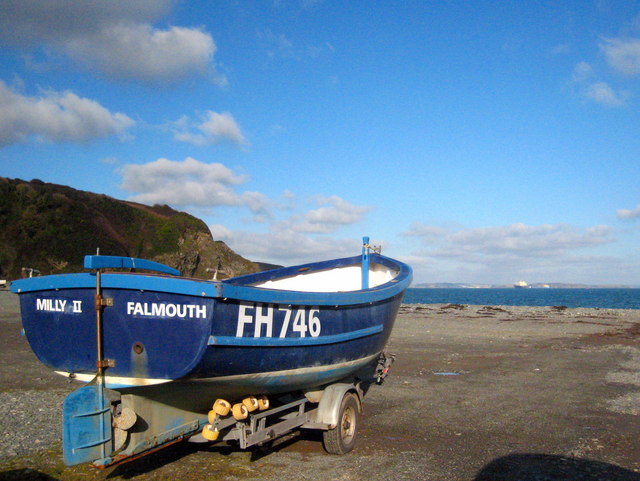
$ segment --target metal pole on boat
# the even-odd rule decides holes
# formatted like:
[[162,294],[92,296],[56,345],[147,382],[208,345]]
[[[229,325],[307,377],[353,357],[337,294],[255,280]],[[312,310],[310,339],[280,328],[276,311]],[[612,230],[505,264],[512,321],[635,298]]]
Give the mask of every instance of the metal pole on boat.
[[96,364],[99,381],[102,382],[104,374],[103,351],[102,328],[102,307],[103,309],[101,290],[101,271],[99,268],[96,273],[96,295],[95,299],[96,321],[96,336],[97,358]]
[[362,273],[362,289],[367,289],[369,286],[369,266],[370,262],[369,255],[369,237],[363,237],[362,258],[362,265],[361,269]]
[[96,271],[96,289],[95,300],[96,322],[96,339],[97,361],[96,359],[97,374],[102,383],[104,383],[104,369],[108,367],[114,367],[115,363],[114,360],[104,358],[103,347],[103,311],[104,307],[108,307],[113,305],[113,298],[105,298],[102,296],[101,283],[101,270],[99,267]]
[[[99,404],[101,410],[105,404],[105,368],[116,366],[114,360],[104,358],[103,341],[103,311],[104,307],[113,305],[111,298],[106,299],[102,297],[101,280],[101,268],[96,269],[96,289],[95,300],[96,322],[96,349],[97,359],[96,361]],[[111,426],[105,422],[104,416],[100,416],[100,427],[101,439],[106,440],[111,440],[110,433]],[[107,456],[107,448],[105,442],[100,443],[101,454],[103,459]]]
[[[95,299],[96,321],[96,335],[97,357],[96,365],[97,369],[97,381],[99,388],[99,404],[101,407],[104,403],[104,385],[105,387],[104,376],[103,349],[102,330],[102,306],[101,283],[101,272],[99,268],[96,273],[96,294]],[[104,437],[105,429],[103,416],[100,416],[100,431],[101,437]],[[101,452],[102,458],[106,457],[106,447],[103,442],[101,445]]]

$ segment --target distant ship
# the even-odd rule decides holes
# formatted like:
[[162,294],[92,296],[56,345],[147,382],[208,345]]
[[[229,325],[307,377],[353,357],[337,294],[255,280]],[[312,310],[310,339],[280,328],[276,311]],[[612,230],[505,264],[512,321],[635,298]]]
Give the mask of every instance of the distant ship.
[[519,281],[514,284],[514,288],[526,288],[530,287],[527,282],[520,280],[522,281]]

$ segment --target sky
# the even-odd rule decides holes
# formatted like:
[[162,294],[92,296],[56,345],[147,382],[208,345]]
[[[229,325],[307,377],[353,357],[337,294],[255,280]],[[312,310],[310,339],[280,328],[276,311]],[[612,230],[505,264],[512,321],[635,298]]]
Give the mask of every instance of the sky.
[[166,204],[204,219],[215,238],[251,260],[287,265],[359,254],[363,235],[382,248],[382,253],[411,264],[415,282],[451,282],[510,284],[518,281],[640,285],[640,1],[355,1],[305,0],[219,1],[115,0],[101,2],[0,0],[0,176],[54,183],[146,204]]

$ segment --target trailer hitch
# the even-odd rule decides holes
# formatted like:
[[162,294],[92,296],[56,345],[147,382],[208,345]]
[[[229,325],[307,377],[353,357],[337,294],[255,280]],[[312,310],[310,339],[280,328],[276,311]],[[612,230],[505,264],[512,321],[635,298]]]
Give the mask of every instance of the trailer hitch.
[[395,360],[395,355],[387,353],[383,351],[378,359],[378,365],[377,363],[375,374],[376,384],[381,385],[388,374],[388,372],[392,364]]

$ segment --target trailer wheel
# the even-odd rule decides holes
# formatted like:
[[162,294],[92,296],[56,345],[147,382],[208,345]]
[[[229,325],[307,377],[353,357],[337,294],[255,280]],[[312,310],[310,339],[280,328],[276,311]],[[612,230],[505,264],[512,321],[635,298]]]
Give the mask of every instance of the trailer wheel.
[[338,419],[338,423],[335,428],[323,432],[323,442],[325,450],[331,454],[345,454],[351,451],[355,445],[358,428],[360,413],[360,405],[357,396],[351,392],[347,392],[342,399]]

